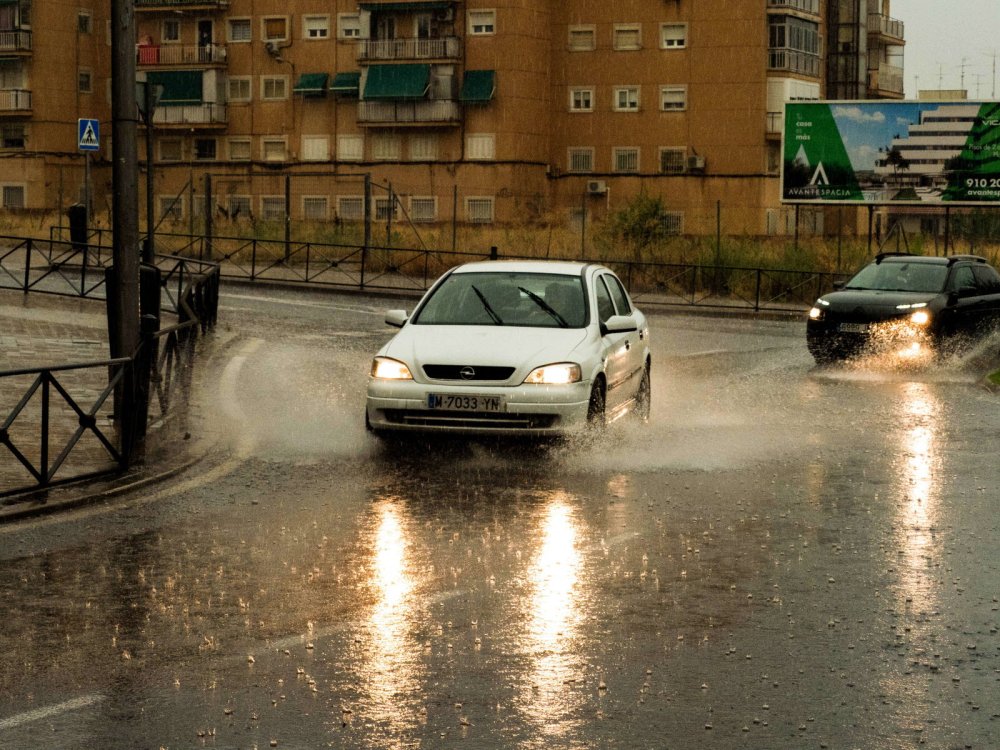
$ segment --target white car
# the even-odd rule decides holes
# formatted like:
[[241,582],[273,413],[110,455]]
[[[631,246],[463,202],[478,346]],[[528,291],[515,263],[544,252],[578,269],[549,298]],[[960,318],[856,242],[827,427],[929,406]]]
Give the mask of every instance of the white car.
[[376,433],[395,431],[452,432],[471,434],[557,435],[575,432],[588,425],[602,425],[632,411],[645,421],[650,409],[650,353],[648,320],[632,303],[619,278],[608,268],[595,264],[555,261],[484,261],[459,266],[444,274],[423,297],[410,317],[402,310],[388,311],[385,322],[401,329],[373,359],[367,393],[366,426]]

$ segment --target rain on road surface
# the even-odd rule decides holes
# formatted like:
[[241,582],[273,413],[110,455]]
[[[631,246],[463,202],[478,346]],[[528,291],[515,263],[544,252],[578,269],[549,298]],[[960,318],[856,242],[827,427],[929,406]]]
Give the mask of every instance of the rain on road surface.
[[956,364],[900,373],[883,368],[816,370],[805,350],[802,323],[653,315],[653,422],[618,425],[599,441],[542,446],[452,443],[388,451],[364,433],[361,408],[370,356],[392,331],[381,324],[384,309],[400,303],[360,296],[320,296],[226,288],[211,373],[204,373],[200,420],[216,442],[194,471],[114,503],[0,529],[0,748],[592,748],[995,748],[1000,746],[1000,662],[996,436],[1000,427],[997,398],[977,385],[980,371]]

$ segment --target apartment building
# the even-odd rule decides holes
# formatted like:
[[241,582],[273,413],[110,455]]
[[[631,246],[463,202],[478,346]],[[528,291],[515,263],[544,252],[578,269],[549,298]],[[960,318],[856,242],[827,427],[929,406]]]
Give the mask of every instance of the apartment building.
[[[284,218],[287,204],[293,220],[350,221],[363,218],[363,176],[374,186],[372,210],[379,217],[392,213],[414,222],[502,223],[578,217],[599,218],[641,192],[662,195],[676,233],[714,232],[717,206],[724,206],[728,232],[755,234],[782,231],[778,177],[783,103],[790,99],[902,97],[902,23],[889,16],[889,0],[539,0],[136,0],[138,72],[159,95],[151,124],[156,211],[184,222],[209,210],[226,221]],[[0,0],[0,178],[6,208],[54,208],[77,199],[82,158],[76,148],[76,118],[109,116],[109,39],[106,0]],[[95,167],[95,194],[108,190],[100,165],[111,155],[106,137]],[[27,90],[30,105],[16,99]]]

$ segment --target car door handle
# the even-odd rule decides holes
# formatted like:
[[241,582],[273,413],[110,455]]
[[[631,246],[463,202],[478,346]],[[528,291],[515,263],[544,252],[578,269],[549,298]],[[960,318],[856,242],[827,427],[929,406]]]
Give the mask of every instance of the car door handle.
[[629,351],[631,346],[630,341],[626,341],[625,344],[625,349]]

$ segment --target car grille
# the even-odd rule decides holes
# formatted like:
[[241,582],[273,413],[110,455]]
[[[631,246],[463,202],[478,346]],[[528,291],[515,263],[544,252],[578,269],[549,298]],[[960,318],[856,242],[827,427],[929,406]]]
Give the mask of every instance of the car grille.
[[514,374],[515,367],[454,365],[429,364],[423,366],[423,370],[427,377],[436,380],[454,380],[471,382],[480,381],[506,381]]
[[554,415],[544,414],[514,414],[466,413],[430,413],[424,410],[385,410],[385,417],[391,423],[432,428],[475,428],[500,430],[535,429],[543,429],[550,428],[558,417]]

